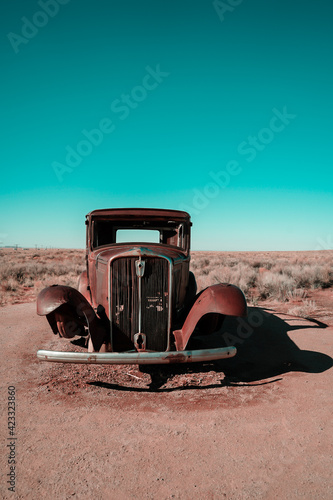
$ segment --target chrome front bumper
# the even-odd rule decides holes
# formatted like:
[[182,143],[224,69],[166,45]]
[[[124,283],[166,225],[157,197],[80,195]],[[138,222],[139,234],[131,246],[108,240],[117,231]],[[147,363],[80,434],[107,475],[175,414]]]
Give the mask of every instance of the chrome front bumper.
[[237,351],[234,346],[225,348],[163,352],[125,352],[89,353],[67,352],[44,350],[37,351],[37,357],[41,360],[53,362],[89,364],[139,364],[143,365],[200,362],[218,360],[235,356]]

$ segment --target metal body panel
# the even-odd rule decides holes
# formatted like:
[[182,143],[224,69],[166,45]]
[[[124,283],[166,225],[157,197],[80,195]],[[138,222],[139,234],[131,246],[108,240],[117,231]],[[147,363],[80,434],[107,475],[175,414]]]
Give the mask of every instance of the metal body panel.
[[71,287],[62,285],[53,285],[43,289],[39,294],[37,300],[37,315],[46,315],[51,313],[64,304],[69,304],[75,309],[78,314],[82,314],[82,310],[93,319],[95,317],[95,313],[87,299],[77,290]]
[[60,285],[53,285],[42,290],[39,294],[37,300],[37,314],[46,317],[54,333],[59,333],[60,337],[72,338],[77,335],[84,336],[90,335],[94,350],[99,350],[103,343],[107,341],[106,331],[89,302],[79,291],[71,287]]
[[163,364],[182,363],[210,361],[233,357],[237,352],[235,347],[228,347],[228,348],[193,350],[189,350],[178,352],[144,352],[102,353],[87,353],[67,352],[40,350],[37,353],[37,357],[41,360],[55,362],[60,362],[94,364],[139,364],[143,365],[150,364]]
[[145,218],[153,218],[162,222],[168,219],[177,220],[181,221],[184,220],[190,221],[190,217],[188,213],[184,211],[176,210],[161,209],[141,208],[112,208],[110,209],[100,209],[94,210],[88,213],[86,217],[90,219],[95,216],[104,216],[109,217],[113,219],[126,219],[130,218],[133,220]]
[[91,252],[90,259],[101,264],[103,262],[108,263],[110,259],[112,259],[120,255],[129,256],[139,249],[147,255],[155,256],[162,255],[172,259],[175,263],[183,261],[188,256],[177,247],[172,247],[162,244],[156,244],[152,243],[147,246],[148,244],[143,244],[132,242],[134,243],[120,243],[98,248]]
[[78,290],[85,298],[90,304],[91,302],[91,295],[90,291],[88,278],[87,273],[87,271],[83,271],[79,277],[78,284]]
[[238,287],[228,284],[217,284],[209,287],[202,291],[198,296],[186,318],[182,328],[173,332],[175,339],[176,349],[181,350],[185,349],[189,339],[198,322],[205,314],[216,313],[223,315],[238,316],[247,316],[247,304],[243,293]]

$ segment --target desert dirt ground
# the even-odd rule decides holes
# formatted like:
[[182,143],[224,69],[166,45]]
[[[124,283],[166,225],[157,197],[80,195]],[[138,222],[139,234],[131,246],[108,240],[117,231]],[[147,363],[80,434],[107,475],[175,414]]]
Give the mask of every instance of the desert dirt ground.
[[[45,318],[37,317],[34,303],[23,303],[0,308],[1,330],[1,378],[3,403],[1,408],[2,475],[0,493],[1,498],[35,499],[39,498],[70,499],[265,499],[333,499],[333,427],[332,423],[333,401],[333,322],[294,318],[270,308],[251,308],[247,323],[229,319],[223,327],[238,349],[237,357],[211,364],[193,366],[187,371],[179,365],[154,372],[152,377],[133,366],[106,367],[38,362],[35,352],[40,348],[57,350],[80,349],[53,336]],[[15,492],[8,491],[8,466],[7,386],[16,386]],[[198,345],[219,345],[222,335],[197,340]],[[333,304],[332,290],[329,296],[327,304]]]

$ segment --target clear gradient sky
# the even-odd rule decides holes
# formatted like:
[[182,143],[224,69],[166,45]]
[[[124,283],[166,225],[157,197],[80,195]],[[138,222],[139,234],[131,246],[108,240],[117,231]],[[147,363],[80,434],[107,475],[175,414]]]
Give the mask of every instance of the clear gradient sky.
[[201,0],[98,0],[6,0],[1,3],[0,28],[1,32],[2,92],[1,148],[2,152],[0,242],[5,245],[83,248],[85,243],[84,215],[93,209],[119,207],[148,207],[185,209],[191,213],[193,222],[192,248],[198,250],[307,250],[332,247],[333,219],[332,103],[333,7],[332,0],[229,0],[217,2]]

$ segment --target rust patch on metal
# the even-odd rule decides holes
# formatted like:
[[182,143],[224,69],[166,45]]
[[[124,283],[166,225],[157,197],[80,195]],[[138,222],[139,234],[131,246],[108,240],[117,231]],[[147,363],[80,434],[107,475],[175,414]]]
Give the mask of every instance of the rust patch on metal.
[[190,357],[180,353],[172,353],[168,355],[164,358],[167,360],[171,363],[183,363],[187,360],[191,361],[190,360]]

